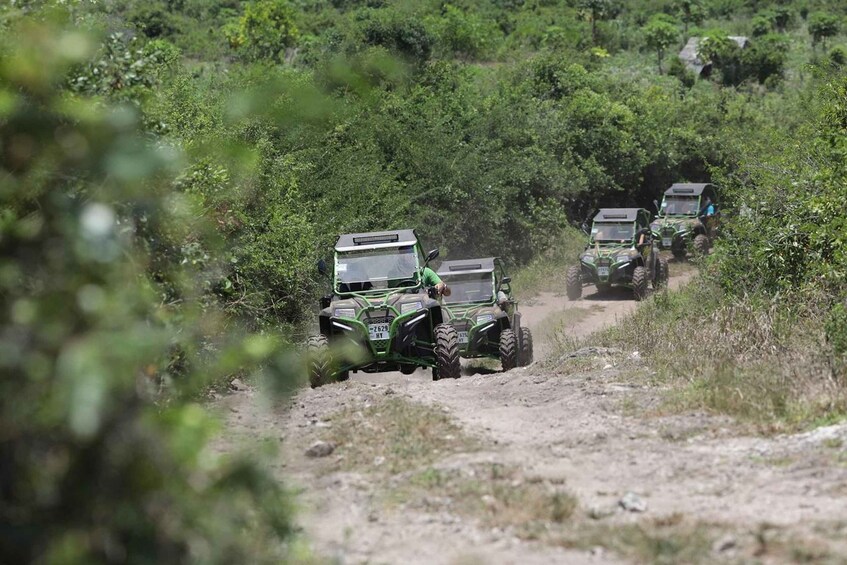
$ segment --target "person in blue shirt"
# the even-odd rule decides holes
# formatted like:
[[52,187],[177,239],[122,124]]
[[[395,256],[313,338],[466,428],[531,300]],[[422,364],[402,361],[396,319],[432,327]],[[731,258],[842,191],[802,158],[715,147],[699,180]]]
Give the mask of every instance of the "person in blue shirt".
[[706,206],[701,210],[700,216],[703,216],[707,218],[711,217],[715,215],[715,207],[711,200],[707,200]]

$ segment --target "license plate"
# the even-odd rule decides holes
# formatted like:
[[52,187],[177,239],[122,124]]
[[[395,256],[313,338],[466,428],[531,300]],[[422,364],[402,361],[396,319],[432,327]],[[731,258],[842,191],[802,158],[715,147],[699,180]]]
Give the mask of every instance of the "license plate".
[[665,247],[671,247],[672,243],[672,239],[670,238],[662,238],[662,246]]
[[387,340],[389,337],[389,329],[390,325],[387,323],[379,323],[375,324],[369,324],[368,326],[369,336],[370,340]]
[[458,334],[458,340],[460,344],[467,344],[468,342],[468,332],[466,331],[459,331]]
[[601,276],[608,276],[609,274],[609,267],[598,267],[598,275]]

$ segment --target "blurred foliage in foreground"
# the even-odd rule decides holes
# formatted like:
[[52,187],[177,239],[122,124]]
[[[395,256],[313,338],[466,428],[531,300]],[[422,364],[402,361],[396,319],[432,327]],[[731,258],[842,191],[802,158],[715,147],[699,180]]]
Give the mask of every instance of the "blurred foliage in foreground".
[[216,456],[208,442],[217,424],[194,399],[209,379],[262,366],[266,375],[281,377],[278,339],[242,333],[203,297],[212,264],[185,260],[186,252],[169,248],[176,240],[203,250],[215,248],[193,200],[173,190],[176,174],[183,164],[180,148],[151,137],[136,106],[92,96],[102,89],[81,76],[103,76],[115,59],[106,64],[96,38],[76,30],[65,11],[43,11],[5,20],[0,40],[0,424],[0,563],[50,562],[278,562],[288,556],[289,504],[278,483],[250,458]]

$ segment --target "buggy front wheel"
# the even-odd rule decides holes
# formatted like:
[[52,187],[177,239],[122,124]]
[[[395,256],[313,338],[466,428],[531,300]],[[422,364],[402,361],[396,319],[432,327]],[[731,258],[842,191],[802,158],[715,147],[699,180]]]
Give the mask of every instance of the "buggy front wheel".
[[503,371],[507,371],[516,367],[518,363],[518,348],[517,337],[514,331],[510,329],[505,329],[501,331],[499,345],[499,353]]
[[579,265],[575,265],[568,268],[566,272],[566,293],[568,298],[573,301],[581,297],[582,293],[581,268]]
[[436,340],[435,347],[436,366],[433,369],[433,380],[438,380],[442,378],[459,378],[461,374],[458,333],[452,325],[446,324],[440,324],[435,327],[435,336]]
[[644,300],[647,296],[648,288],[648,279],[646,267],[639,266],[634,269],[632,277],[632,286],[635,299],[638,301]]
[[308,375],[311,388],[317,388],[328,382],[331,376],[331,361],[329,353],[328,341],[325,335],[319,335],[310,337],[307,344],[308,352]]

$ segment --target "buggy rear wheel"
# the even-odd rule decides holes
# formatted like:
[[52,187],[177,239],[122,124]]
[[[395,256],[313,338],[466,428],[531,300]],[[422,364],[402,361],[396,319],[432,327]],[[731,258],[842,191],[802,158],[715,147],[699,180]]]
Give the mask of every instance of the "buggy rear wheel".
[[694,248],[697,255],[703,257],[707,255],[709,250],[710,244],[708,237],[704,234],[700,234],[695,237],[693,243]]
[[505,329],[501,331],[499,345],[499,353],[503,371],[507,371],[516,367],[518,362],[518,348],[517,337],[512,329]]
[[639,266],[634,269],[632,277],[632,286],[635,299],[638,301],[644,300],[647,296],[648,288],[648,282],[647,271],[645,267]]
[[566,274],[566,292],[569,300],[575,300],[581,297],[582,293],[581,270],[581,266],[575,265],[568,268]]
[[433,380],[438,380],[442,378],[459,378],[461,374],[458,333],[452,325],[446,324],[440,324],[435,327],[435,332],[436,342],[435,347],[436,367],[433,368]]
[[657,271],[653,283],[653,288],[657,290],[666,287],[669,277],[669,266],[667,260],[663,258],[659,258],[656,267]]
[[521,327],[520,353],[519,366],[528,366],[534,361],[533,348],[533,340],[531,330],[527,327]]
[[331,361],[329,353],[328,341],[325,335],[319,335],[310,337],[307,344],[309,357],[308,362],[308,370],[310,386],[313,388],[319,387],[328,382],[331,376]]

